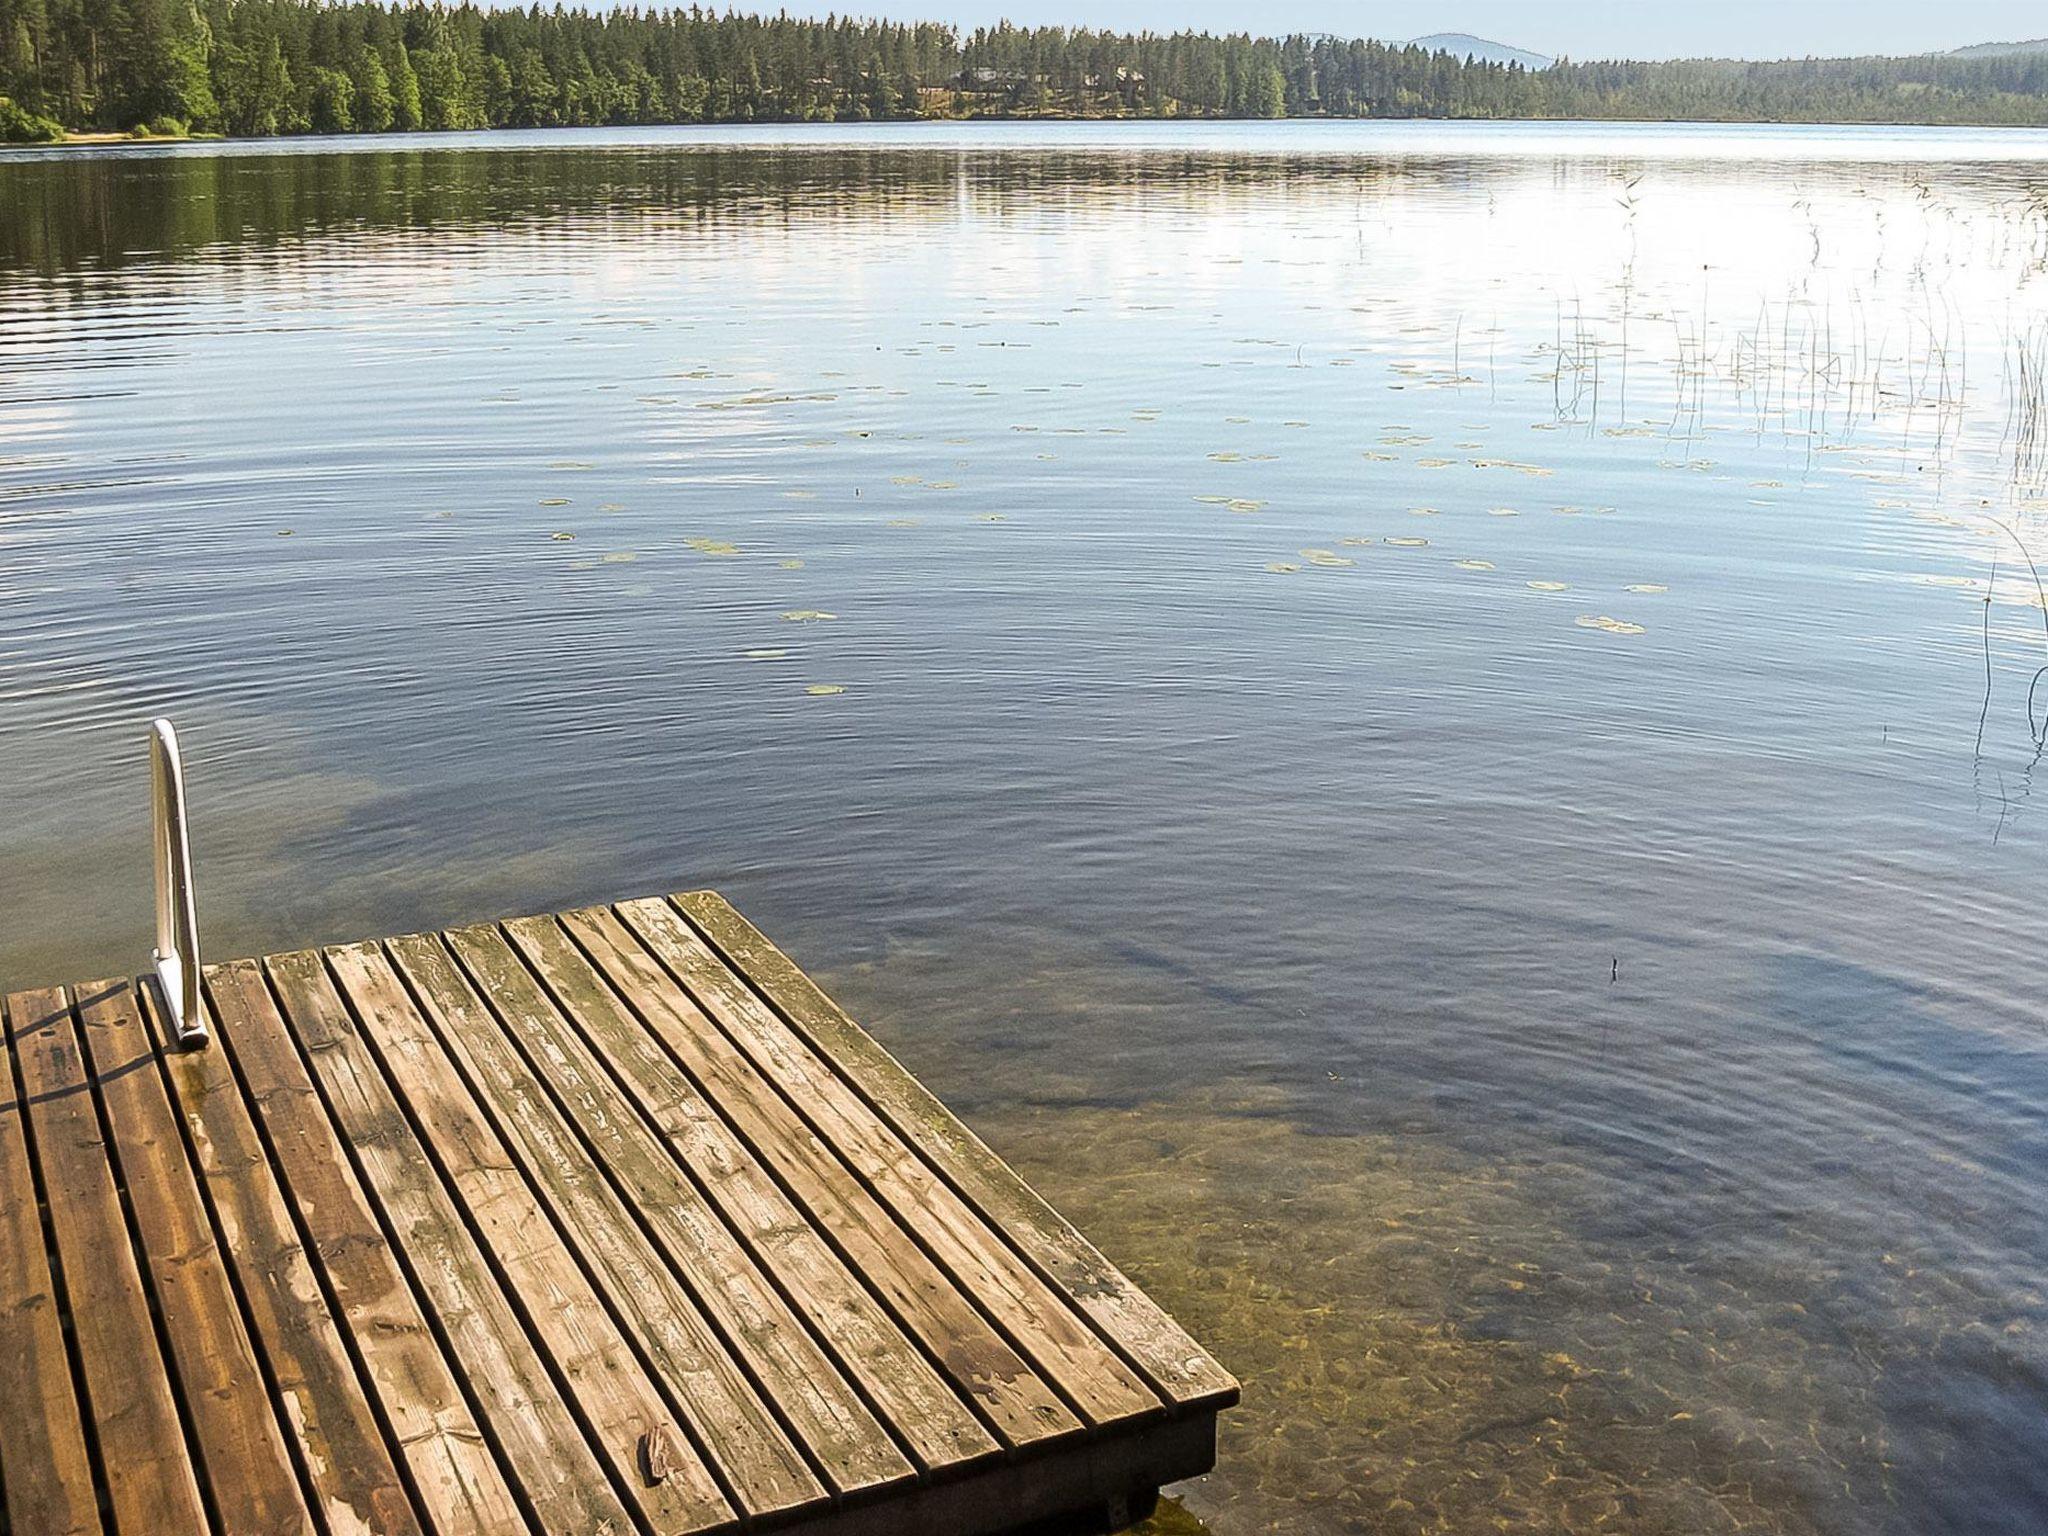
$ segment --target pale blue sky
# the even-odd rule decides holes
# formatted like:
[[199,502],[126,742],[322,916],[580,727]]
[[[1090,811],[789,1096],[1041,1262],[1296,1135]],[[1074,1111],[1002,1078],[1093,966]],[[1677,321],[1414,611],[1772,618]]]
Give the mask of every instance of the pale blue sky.
[[[1779,57],[1818,54],[1929,52],[1973,43],[2048,36],[2048,6],[2037,0],[1641,0],[870,0],[832,5],[791,2],[791,12],[836,10],[948,21],[970,27],[1007,17],[1016,21],[1152,30],[1200,29],[1273,33],[1316,31],[1400,39],[1435,32],[1462,31],[1542,52],[1585,58],[1702,56]],[[777,5],[739,0],[742,9],[774,9]]]

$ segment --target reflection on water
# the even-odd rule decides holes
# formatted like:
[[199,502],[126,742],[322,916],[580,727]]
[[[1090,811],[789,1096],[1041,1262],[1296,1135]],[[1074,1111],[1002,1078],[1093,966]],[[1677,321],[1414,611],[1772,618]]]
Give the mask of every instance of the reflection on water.
[[135,966],[146,928],[140,721],[169,709],[189,742],[210,944],[235,953],[703,883],[720,886],[789,946],[1247,1379],[1217,1473],[1182,1494],[1210,1530],[2037,1531],[2048,1517],[2047,1055],[2041,1022],[2040,747],[2048,320],[2048,176],[2033,140],[1986,134],[1236,127],[605,136],[0,159],[0,971],[12,985]]

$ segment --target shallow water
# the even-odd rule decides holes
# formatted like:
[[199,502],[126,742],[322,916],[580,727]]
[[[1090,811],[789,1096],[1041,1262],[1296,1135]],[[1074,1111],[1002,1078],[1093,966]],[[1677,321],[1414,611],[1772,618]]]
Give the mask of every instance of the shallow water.
[[2048,141],[2020,134],[1355,125],[518,135],[0,156],[0,972],[11,986],[137,967],[149,919],[141,723],[168,711],[188,742],[207,942],[221,956],[704,884],[738,900],[1246,1378],[1217,1473],[1183,1492],[1211,1531],[2037,1532],[2048,1520],[2048,1042],[2042,1023],[2043,821],[2030,797],[2048,723],[2048,616],[2031,562],[2048,560]]

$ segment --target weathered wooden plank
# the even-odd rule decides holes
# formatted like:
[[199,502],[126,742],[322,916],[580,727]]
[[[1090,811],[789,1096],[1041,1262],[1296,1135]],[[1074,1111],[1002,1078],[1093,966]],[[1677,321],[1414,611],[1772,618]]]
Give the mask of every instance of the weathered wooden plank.
[[[516,1497],[457,1382],[466,1379],[493,1418],[511,1475],[548,1531],[600,1530],[607,1519],[626,1529],[625,1511],[518,1331],[509,1363],[500,1337],[504,1311],[473,1304],[448,1272],[454,1265],[426,1222],[427,1241],[411,1254],[423,1296],[405,1275],[343,1145],[365,1121],[359,1114],[341,1126],[330,1119],[256,961],[241,961],[209,971],[209,989],[226,1048],[239,1068],[293,1202],[417,1486],[426,1512],[440,1531],[521,1532],[529,1529]],[[452,1355],[444,1358],[425,1307],[438,1306]],[[405,1223],[393,1222],[410,1249],[413,1233]]]
[[18,994],[10,1003],[13,1040],[72,1312],[73,1323],[114,1526],[122,1532],[202,1531],[207,1528],[200,1488],[186,1445],[167,1363],[160,1350],[88,1083],[69,998],[61,989]]
[[[912,1471],[842,1375],[791,1313],[792,1306],[855,1376],[924,1469],[955,1467],[998,1451],[996,1441],[743,1148],[701,1104],[691,1123],[705,1126],[702,1176],[716,1188],[714,1208],[495,929],[482,927],[447,936],[536,1072],[543,1077],[670,1258],[718,1313],[842,1493],[878,1487]],[[418,981],[454,964],[440,942],[399,940],[390,946]],[[688,1081],[663,1061],[673,1092],[690,1095]],[[783,1282],[778,1292],[762,1270]],[[659,1052],[641,1033],[644,1051]]]
[[[665,1147],[602,1065],[578,1027],[567,1022],[498,932],[482,927],[449,936],[462,959],[506,1016],[587,1134],[596,1138],[613,1173],[626,1179],[639,1208],[664,1225],[673,1252],[697,1248],[723,1275],[738,1277],[752,1269],[749,1252],[780,1280],[783,1292],[855,1374],[925,1468],[952,1467],[995,1452],[998,1445],[761,1166],[642,1029],[633,1028],[606,1042],[607,1058],[627,1079],[670,1145]],[[701,1202],[677,1158],[700,1178],[712,1202],[747,1243],[746,1252],[731,1246],[723,1225]],[[776,1342],[807,1355],[778,1329]]]
[[102,980],[76,989],[76,1019],[89,1073],[99,1085],[108,1129],[180,1385],[183,1409],[220,1520],[225,1529],[288,1535],[315,1531],[273,1412],[272,1405],[156,1068],[155,1051],[142,1025],[134,983]]
[[[594,1363],[618,1359],[624,1389],[657,1415],[666,1401],[748,1516],[783,1515],[825,1502],[826,1492],[688,1293],[661,1261],[609,1186],[522,1068],[507,1077],[465,1079],[379,947],[355,944],[327,950],[329,966],[472,1212],[493,1232],[515,1234],[528,1256],[516,1271],[511,1256],[499,1253],[509,1275],[545,1287],[528,1305],[555,1306],[561,1297],[573,1298],[559,1315],[576,1319],[586,1310],[577,1283],[594,1287],[588,1303],[609,1302],[611,1331],[593,1327],[589,1338],[560,1341]],[[452,1010],[483,1024],[482,1007],[450,968],[453,987],[418,999],[441,1020]],[[452,1054],[472,1070],[476,1060],[456,1036]],[[629,1340],[653,1377],[650,1384],[633,1363]],[[550,1229],[562,1240],[552,1245],[535,1239]],[[487,1109],[471,1086],[489,1096]]]
[[[725,1132],[718,1119],[725,1117],[851,1266],[874,1287],[902,1328],[918,1339],[1010,1445],[1022,1447],[1079,1430],[1079,1423],[1056,1395],[834,1156],[805,1129],[770,1086],[710,1021],[671,989],[642,998],[632,967],[607,954],[607,964],[618,964],[642,1014],[637,1018],[553,918],[508,922],[503,928],[572,1017],[590,1032],[593,1045],[612,1062],[686,1160],[696,1159]],[[678,1061],[717,1109],[677,1092]],[[635,945],[642,968],[656,970]]]
[[[368,1382],[393,1429],[426,1513],[440,1529],[513,1534],[527,1524],[434,1339],[430,1326],[375,1217],[255,961],[241,961],[209,971],[208,990],[226,1048],[242,1071],[289,1195],[334,1296]],[[231,1083],[223,1073],[208,1101],[227,1119]],[[550,1477],[534,1502],[545,1511]],[[583,1508],[572,1496],[559,1506],[568,1513]]]
[[[546,1000],[521,969],[524,989],[491,988],[487,1004],[438,938],[392,940],[386,948],[483,1097],[494,1107],[535,1175],[567,1186],[553,1205],[578,1233],[595,1234],[585,1259],[601,1259],[616,1309],[630,1314],[652,1310],[638,1330],[679,1358],[663,1371],[703,1419],[721,1424],[720,1399],[737,1396],[739,1413],[760,1416],[759,1434],[775,1430],[769,1448],[788,1444],[773,1417],[779,1410],[812,1458],[833,1495],[868,1492],[912,1475],[914,1468],[702,1197],[636,1121],[644,1142],[602,1131],[630,1106],[597,1110],[598,1128],[573,1125],[508,1034],[534,1041],[548,1029]],[[703,1390],[688,1375],[692,1349],[705,1357]],[[718,1455],[759,1456],[743,1443],[727,1448],[712,1440]],[[744,1495],[748,1490],[728,1464],[728,1475]]]
[[[430,1123],[425,1133],[447,1169],[445,1185],[316,951],[267,957],[265,966],[341,1129],[448,1331],[479,1349],[469,1373],[473,1387],[508,1411],[491,1419],[502,1439],[516,1412],[547,1454],[585,1444],[567,1405],[573,1401],[617,1495],[630,1498],[646,1521],[663,1533],[730,1528],[735,1516],[699,1456],[675,1444],[670,1476],[646,1476],[645,1446],[677,1439],[668,1408],[654,1391],[504,1151],[480,1124]],[[448,1062],[413,1053],[400,1063],[409,1072],[448,1073]],[[374,1007],[409,1006],[401,993],[373,999]]]
[[15,1078],[9,1020],[17,1010],[12,999],[0,1004],[0,1480],[4,1480],[4,1525],[16,1532],[48,1533],[52,1536],[96,1536],[101,1531],[91,1464],[65,1342],[25,1134],[25,1108]]
[[1003,1327],[1041,1371],[1060,1385],[1091,1424],[1124,1420],[1164,1408],[1162,1401],[1057,1292],[1047,1285],[850,1087],[779,1019],[667,903],[646,901],[567,915],[563,922],[586,944],[604,934],[621,954],[630,950],[629,927],[660,964],[641,966],[635,985],[654,994],[683,987],[690,1000],[717,1022],[763,1076],[773,1081],[809,1126],[838,1151],[872,1190]]
[[[339,1536],[418,1536],[422,1529],[356,1373],[313,1266],[237,1087],[223,1046],[193,1051],[177,1049],[156,1001],[145,989],[142,994],[144,1020],[162,1059],[177,1112],[189,1129],[198,1176],[205,1181],[227,1253],[241,1284],[251,1321],[269,1366],[327,1530]],[[447,1465],[432,1449],[441,1442],[431,1435],[422,1442],[416,1471],[438,1490]],[[481,1513],[473,1499],[442,1502],[448,1512]],[[505,1521],[516,1521],[516,1509],[500,1484]],[[510,1533],[518,1525],[476,1523],[474,1529]],[[243,1030],[239,1016],[228,1027]]]
[[821,989],[720,895],[707,891],[675,896],[673,903],[734,968],[744,974],[804,1038],[970,1201],[1119,1346],[1160,1392],[1179,1406],[1225,1407],[1238,1400],[1238,1383],[1170,1317],[1061,1217],[871,1036],[850,1019]]

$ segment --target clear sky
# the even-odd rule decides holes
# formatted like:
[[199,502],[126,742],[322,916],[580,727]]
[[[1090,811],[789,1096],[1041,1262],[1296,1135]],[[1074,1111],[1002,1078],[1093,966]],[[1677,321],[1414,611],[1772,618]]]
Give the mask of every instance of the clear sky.
[[[1582,58],[1715,56],[1774,57],[1943,51],[1972,43],[2048,37],[2048,5],[2038,0],[866,0],[831,5],[789,0],[792,13],[828,11],[950,21],[968,28],[1006,18],[1019,22],[1160,30],[1248,31],[1268,35],[1300,30],[1399,39],[1437,32],[1465,32],[1540,52]],[[736,0],[740,9],[772,10],[780,5]]]

